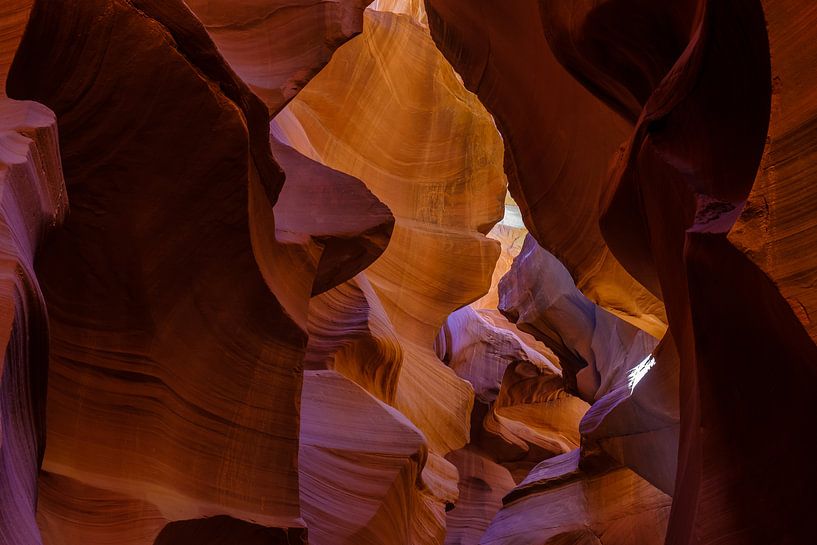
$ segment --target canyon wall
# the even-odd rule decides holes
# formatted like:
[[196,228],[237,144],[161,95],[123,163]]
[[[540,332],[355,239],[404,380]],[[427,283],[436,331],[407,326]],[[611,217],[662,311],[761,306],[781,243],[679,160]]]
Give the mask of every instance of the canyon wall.
[[785,545],[811,542],[810,508],[817,503],[817,476],[807,435],[816,422],[807,400],[817,381],[813,243],[817,221],[812,202],[816,8],[801,0],[514,0],[0,0],[0,233],[4,354],[0,375],[0,545],[206,544],[419,545]]

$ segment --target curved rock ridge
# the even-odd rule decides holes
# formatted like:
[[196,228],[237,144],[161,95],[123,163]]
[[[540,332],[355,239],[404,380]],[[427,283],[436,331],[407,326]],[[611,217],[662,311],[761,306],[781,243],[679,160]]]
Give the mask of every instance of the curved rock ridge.
[[[806,142],[812,115],[810,76],[802,72],[812,55],[807,32],[795,32],[813,20],[813,10],[795,1],[720,2],[699,0],[663,4],[614,0],[559,2],[542,0],[489,16],[488,3],[471,4],[471,11],[451,0],[428,0],[429,21],[434,38],[471,86],[477,84],[511,147],[520,132],[541,126],[520,117],[512,126],[499,112],[513,110],[528,93],[503,99],[493,73],[513,74],[520,61],[501,53],[502,39],[489,40],[490,49],[475,39],[477,26],[512,43],[522,32],[503,23],[526,9],[559,63],[599,100],[595,112],[581,105],[582,95],[554,88],[553,99],[537,104],[569,103],[560,113],[582,112],[553,118],[554,134],[575,130],[578,118],[593,120],[603,134],[614,112],[632,124],[622,150],[597,148],[611,166],[608,172],[592,174],[588,184],[604,188],[597,216],[606,245],[632,277],[664,300],[671,337],[664,339],[665,361],[678,361],[680,409],[678,468],[667,544],[714,543],[797,543],[811,538],[803,505],[813,504],[817,477],[796,432],[814,426],[814,415],[796,406],[814,384],[817,355],[811,333],[809,280],[814,268],[806,263],[813,224],[808,199],[810,147]],[[532,230],[534,235],[575,273],[574,264],[557,244]],[[602,410],[590,429],[612,417],[607,426],[620,428],[625,418]],[[780,381],[771,393],[764,377],[772,360]],[[751,446],[757,436],[780,436],[780,441]],[[672,389],[671,364],[659,382]],[[761,411],[753,399],[766,399],[775,409]],[[781,452],[788,453],[784,469],[776,464]],[[553,216],[534,212],[530,223]],[[514,168],[525,169],[514,153]],[[529,204],[516,195],[524,209]]]
[[446,544],[475,544],[500,508],[500,499],[541,460],[568,452],[579,446],[579,422],[589,406],[584,401],[565,392],[561,369],[545,355],[548,351],[532,349],[515,328],[501,317],[467,306],[452,314],[442,329],[437,344],[438,355],[460,376],[474,386],[476,397],[469,445],[446,456],[458,467],[460,496],[454,509],[448,513]]
[[[42,466],[53,478],[51,486],[67,485],[93,497],[115,498],[123,517],[140,517],[127,509],[153,510],[168,522],[223,515],[297,533],[303,522],[300,515],[297,460],[302,361],[307,343],[307,310],[310,296],[352,279],[385,249],[394,217],[359,181],[318,164],[273,141],[290,178],[279,197],[285,176],[272,157],[266,108],[222,60],[200,23],[181,2],[85,0],[60,3],[36,2],[9,77],[9,94],[37,98],[57,113],[68,194],[74,206],[71,216],[44,248],[36,267],[49,311],[51,338],[48,404],[48,449]],[[98,514],[74,508],[70,490],[50,494],[47,503],[49,536],[91,532]],[[294,213],[319,209],[321,221],[292,221]],[[147,534],[135,526],[133,535],[121,534],[122,541],[140,542]],[[189,522],[190,536],[202,531],[197,522]]]
[[[502,144],[491,118],[475,97],[468,92],[435,47],[425,27],[410,16],[372,11],[366,13],[363,34],[337,51],[329,65],[272,121],[272,134],[313,159],[361,179],[393,212],[397,223],[385,254],[363,273],[371,291],[364,285],[342,287],[315,299],[322,314],[333,298],[347,297],[359,288],[365,297],[371,333],[374,321],[389,325],[373,335],[364,331],[363,342],[377,348],[383,372],[359,367],[375,361],[355,347],[339,366],[337,357],[330,365],[405,414],[428,440],[429,458],[422,472],[427,519],[416,516],[413,543],[442,543],[445,537],[445,505],[453,506],[457,496],[457,470],[442,456],[468,443],[473,389],[440,361],[433,349],[438,330],[450,313],[486,293],[501,244],[484,236],[501,217],[506,184],[501,165]],[[316,347],[331,338],[331,324],[364,319],[335,304],[334,315],[326,313],[320,333],[329,333]],[[392,351],[391,330],[395,333],[400,353]]]
[[812,144],[814,121],[817,115],[814,97],[817,84],[813,71],[808,68],[817,53],[809,32],[817,18],[817,9],[808,3],[792,1],[763,1],[762,5],[768,33],[772,78],[772,103],[769,129],[760,167],[740,219],[728,235],[729,241],[757,265],[775,284],[813,340],[817,340],[817,323],[814,319],[817,300],[813,287],[817,271],[809,259],[809,252],[803,249],[814,247],[817,230],[817,218],[804,203],[812,202],[815,156]]
[[360,32],[362,28],[363,11],[373,0],[332,0],[316,2],[308,0],[184,0],[202,22],[224,56],[236,72],[265,103],[274,117],[330,59],[335,49]]
[[37,499],[37,475],[45,444],[45,410],[49,341],[46,306],[34,268],[35,256],[47,234],[63,222],[68,207],[57,139],[56,117],[49,109],[38,103],[13,101],[3,98],[0,102],[0,258],[0,306],[2,318],[0,341],[4,353],[0,373],[0,544],[39,545],[42,541],[34,518]]
[[495,119],[505,144],[505,170],[508,176],[510,193],[519,205],[526,225],[533,237],[567,266],[580,290],[594,302],[659,338],[663,335],[666,325],[659,284],[654,283],[645,289],[621,265],[608,249],[598,225],[602,199],[608,190],[608,173],[614,156],[631,132],[631,124],[590,93],[561,66],[548,45],[538,0],[519,0],[512,5],[488,0],[426,0],[426,6],[432,35],[439,48],[461,76],[468,88],[477,94]]
[[524,481],[502,500],[506,503],[478,543],[482,545],[627,545],[635,543],[647,545],[659,545],[663,542],[672,498],[658,490],[626,468],[582,469],[579,464],[579,450],[573,451],[544,461],[537,466]]
[[483,235],[501,218],[505,181],[500,164],[501,144],[492,121],[475,97],[467,92],[434,46],[427,30],[406,16],[377,12],[366,12],[363,35],[340,49],[328,65],[273,122],[273,132],[308,156],[360,179],[393,211],[397,222],[387,251],[364,273],[395,330],[403,353],[394,403],[425,435],[432,455],[424,478],[440,482],[430,467],[451,474],[441,456],[467,443],[473,390],[438,359],[433,348],[437,331],[451,311],[480,297],[488,288],[493,267],[499,252],[499,244]]
[[305,369],[333,369],[356,383],[380,400],[390,404],[394,403],[399,374],[403,359],[403,353],[398,336],[385,310],[365,274],[360,274],[351,280],[310,300],[308,329],[310,337],[304,362]]
[[655,348],[657,342],[652,336],[594,304],[579,291],[565,267],[550,253],[540,246],[528,235],[520,252],[509,271],[499,283],[499,310],[519,327],[544,343],[556,353],[566,374],[566,381],[573,391],[589,402],[596,401],[620,384],[628,373]]
[[[640,270],[639,279],[659,278],[664,293],[672,336],[680,356],[681,429],[678,473],[667,543],[789,543],[811,538],[802,505],[814,503],[816,475],[793,431],[814,425],[814,416],[797,409],[793,400],[806,393],[815,378],[815,346],[782,293],[752,261],[728,242],[727,236],[752,189],[767,140],[773,93],[767,17],[779,6],[757,2],[697,2],[688,44],[667,75],[650,93],[628,146],[615,169],[615,187],[601,223],[609,244],[630,270]],[[761,375],[771,360],[779,361],[780,394],[770,394]],[[772,445],[748,446],[757,434],[776,434],[784,439]],[[774,411],[760,411],[749,399],[759,396],[773,403]],[[763,301],[763,313],[747,311],[746,301]],[[781,472],[773,461],[779,452],[787,452],[787,462]],[[738,364],[742,370],[738,377],[727,371]]]
[[[293,255],[291,267],[295,270],[314,260],[310,296],[318,295],[349,280],[372,264],[385,250],[394,227],[394,219],[388,207],[378,200],[360,180],[329,168],[306,157],[271,137],[271,147],[277,161],[289,176],[274,207],[276,238],[281,246],[303,247],[304,255]],[[275,256],[281,260],[283,252]],[[279,263],[276,268],[284,268]]]
[[335,371],[305,371],[299,461],[302,512],[308,527],[310,544],[319,545],[411,543],[422,542],[416,535],[415,522],[434,515],[422,513],[430,507],[421,497],[428,493],[420,476],[428,454],[424,436],[408,419],[395,409],[381,402]]

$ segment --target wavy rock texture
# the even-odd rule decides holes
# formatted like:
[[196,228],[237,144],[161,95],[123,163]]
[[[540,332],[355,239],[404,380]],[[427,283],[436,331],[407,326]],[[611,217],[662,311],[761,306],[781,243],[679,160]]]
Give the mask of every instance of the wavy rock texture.
[[0,4],[0,79],[3,96],[6,96],[5,85],[8,72],[26,25],[33,0],[2,0]]
[[433,516],[422,496],[425,492],[420,475],[427,458],[426,442],[421,432],[397,410],[381,402],[347,379],[333,371],[306,371],[302,404],[302,421],[299,460],[301,481],[301,501],[304,518],[310,530],[309,541],[313,544],[358,544],[415,543],[422,542],[422,537],[414,535],[414,521]]
[[362,28],[363,11],[372,0],[335,0],[316,2],[311,0],[185,0],[205,26],[221,52],[236,72],[266,104],[272,115],[280,111],[329,60],[335,49],[360,32]]
[[0,103],[0,254],[2,258],[0,269],[0,303],[2,322],[0,339],[4,354],[0,374],[0,543],[32,545],[41,543],[35,520],[37,473],[45,445],[45,403],[48,366],[48,328],[45,304],[34,268],[35,253],[48,232],[62,223],[68,209],[57,138],[56,118],[52,112],[40,104],[2,99]]
[[814,541],[810,512],[817,503],[817,473],[807,441],[817,419],[807,406],[817,379],[813,289],[813,117],[816,9],[803,0],[522,0],[501,3],[484,0],[0,0],[0,73],[9,96],[43,103],[0,101],[0,204],[5,354],[0,372],[0,545],[306,544],[323,545],[631,545],[795,545]]
[[[752,262],[730,244],[726,237],[751,190],[766,141],[772,95],[769,46],[763,8],[759,2],[739,3],[700,2],[691,6],[690,31],[681,56],[646,101],[630,142],[616,169],[616,189],[607,206],[602,226],[609,244],[631,270],[642,269],[638,276],[657,277],[663,286],[672,335],[680,355],[681,429],[678,476],[667,543],[785,543],[802,541],[809,534],[801,505],[813,503],[815,472],[796,470],[808,458],[793,439],[749,449],[750,438],[767,432],[793,438],[794,430],[813,425],[813,417],[797,409],[793,401],[815,378],[815,346],[780,292]],[[773,394],[775,410],[762,412],[749,399],[759,396],[769,399],[768,387],[759,375],[771,359],[783,362],[776,371],[782,373],[781,396]],[[779,451],[790,453],[782,474],[773,461]],[[746,302],[763,301],[764,313],[747,312]],[[650,70],[634,62],[630,69],[644,74]],[[727,371],[735,364],[743,370],[737,377]],[[650,241],[646,247],[633,241]]]
[[737,224],[728,235],[729,240],[753,261],[775,284],[813,340],[817,340],[817,322],[812,318],[817,310],[817,295],[813,289],[817,273],[804,249],[814,247],[817,234],[817,219],[803,203],[813,202],[815,159],[812,133],[817,113],[814,72],[808,68],[817,55],[817,49],[810,38],[810,30],[817,19],[817,9],[808,3],[791,1],[762,2],[768,33],[773,87],[771,119],[761,164],[746,205]]
[[[273,134],[309,157],[361,179],[373,193],[391,208],[396,220],[390,243],[384,255],[364,272],[365,280],[323,294],[312,330],[324,333],[311,347],[317,348],[331,337],[332,323],[361,323],[361,337],[340,360],[336,357],[330,365],[403,413],[424,433],[430,454],[422,474],[429,518],[416,518],[413,543],[442,543],[444,536],[444,505],[456,501],[457,470],[441,456],[467,444],[474,390],[440,361],[433,349],[437,331],[451,311],[482,296],[488,288],[500,244],[484,236],[501,217],[505,180],[501,168],[501,143],[490,118],[474,96],[467,92],[435,47],[427,31],[417,20],[391,13],[366,12],[363,35],[339,50],[327,66],[273,122]],[[345,297],[356,297],[365,311],[357,316],[340,303],[318,323],[319,313]],[[363,367],[377,359],[376,368]],[[392,348],[396,339],[400,354]]]
[[304,362],[305,369],[332,369],[353,381],[380,400],[390,404],[394,402],[399,374],[403,359],[403,353],[398,336],[390,319],[365,274],[359,274],[353,279],[310,300],[308,329],[310,337]]
[[510,192],[520,207],[527,227],[539,243],[558,257],[570,271],[580,289],[593,301],[658,337],[662,335],[666,327],[658,283],[647,286],[652,292],[647,291],[626,272],[610,252],[599,231],[600,201],[605,192],[607,175],[614,154],[629,135],[630,125],[585,89],[560,65],[548,46],[540,18],[538,0],[521,0],[511,5],[485,0],[428,0],[426,4],[432,34],[438,46],[462,77],[467,87],[477,94],[494,117],[505,142],[505,170],[508,176]]
[[[43,251],[37,270],[49,309],[52,340],[48,422],[49,447],[43,468],[56,477],[119,499],[136,510],[147,504],[171,521],[223,514],[283,529],[301,527],[297,467],[301,362],[306,346],[308,297],[352,278],[384,250],[394,221],[389,211],[357,180],[319,165],[274,142],[291,179],[277,201],[280,223],[276,226],[271,207],[285,178],[270,154],[266,108],[226,66],[197,20],[181,3],[102,0],[90,2],[36,3],[8,82],[12,95],[35,97],[57,111],[68,191],[74,207],[71,217]],[[325,207],[320,221],[291,223],[292,214],[342,197],[348,201],[340,208]],[[73,511],[88,518],[51,517],[48,524],[54,537],[63,533],[62,524],[94,526],[94,512]],[[50,512],[71,510],[52,493]]]
[[484,545],[627,545],[635,543],[647,545],[659,545],[663,542],[671,501],[670,497],[658,491],[631,471],[622,468],[588,472],[579,468],[579,455],[577,450],[540,463],[519,486],[505,498],[505,505],[479,542]]
[[535,340],[526,338],[503,318],[468,306],[457,311],[448,318],[438,338],[437,349],[440,356],[458,375],[474,386],[476,397],[469,445],[446,456],[458,467],[460,496],[454,509],[448,513],[446,544],[476,544],[500,508],[502,496],[513,488],[515,479],[520,481],[534,465],[544,459],[571,451],[579,446],[579,422],[589,405],[565,391],[561,370],[546,354],[556,360],[552,353],[529,346],[526,341],[539,348]]
[[594,304],[579,291],[565,267],[551,254],[539,246],[529,235],[508,274],[499,283],[499,310],[523,330],[528,332],[551,348],[559,357],[562,367],[568,373],[567,382],[577,394],[589,402],[598,400],[616,386],[632,368],[652,352],[657,343],[653,337]]
[[[730,245],[726,237],[749,195],[764,151],[772,99],[770,52],[764,15],[772,17],[779,4],[700,2],[645,9],[643,18],[629,17],[640,2],[571,3],[543,2],[542,19],[559,60],[617,111],[636,109],[637,120],[629,142],[615,165],[612,190],[606,198],[601,226],[606,240],[621,263],[645,286],[660,284],[674,342],[680,357],[681,426],[679,464],[668,543],[785,543],[802,541],[808,534],[801,505],[813,503],[813,472],[792,469],[805,466],[807,455],[790,440],[753,449],[748,443],[761,432],[794,438],[795,430],[814,425],[811,416],[798,410],[793,402],[814,381],[814,345],[786,299],[753,262]],[[777,370],[784,378],[772,411],[760,412],[750,399],[769,396],[761,371],[771,359],[784,362]],[[791,452],[782,476],[775,466],[776,452]],[[746,302],[763,301],[764,312],[752,312]],[[656,29],[661,29],[665,45],[655,43]],[[746,211],[749,218],[758,211],[758,201]],[[743,370],[738,377],[727,371],[735,365]],[[609,62],[612,50],[620,62]],[[567,9],[569,18],[557,15]]]

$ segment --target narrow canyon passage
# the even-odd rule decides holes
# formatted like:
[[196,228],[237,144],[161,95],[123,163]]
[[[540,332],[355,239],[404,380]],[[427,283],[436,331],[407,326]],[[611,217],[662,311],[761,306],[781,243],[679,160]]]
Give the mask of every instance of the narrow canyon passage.
[[0,303],[5,354],[0,373],[0,545],[802,545],[816,541],[809,516],[817,502],[817,473],[808,432],[817,424],[809,399],[817,384],[817,199],[817,70],[817,7],[804,0],[0,0],[0,163]]

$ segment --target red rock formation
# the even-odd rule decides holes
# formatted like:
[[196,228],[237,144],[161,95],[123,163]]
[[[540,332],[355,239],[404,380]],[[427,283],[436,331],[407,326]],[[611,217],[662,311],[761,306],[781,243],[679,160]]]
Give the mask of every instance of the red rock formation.
[[606,188],[606,175],[614,154],[630,132],[630,125],[588,92],[560,65],[548,47],[536,0],[518,0],[511,9],[504,3],[481,0],[428,0],[426,4],[433,38],[440,49],[462,77],[467,87],[477,94],[495,119],[505,142],[505,167],[511,193],[521,209],[526,225],[536,240],[560,259],[570,271],[579,287],[590,299],[660,338],[665,328],[662,307],[655,297],[661,293],[658,285],[648,286],[654,294],[649,293],[626,272],[608,250],[598,226],[600,199]]
[[524,481],[505,498],[505,504],[479,543],[486,545],[627,545],[635,543],[647,545],[660,545],[663,541],[671,501],[670,497],[658,491],[631,471],[624,468],[607,468],[587,471],[579,468],[579,451],[573,451],[564,455],[546,460],[537,466]]
[[299,460],[301,483],[301,504],[311,543],[317,545],[408,543],[421,542],[414,524],[434,514],[424,513],[429,507],[422,497],[427,494],[420,476],[428,455],[425,437],[411,422],[395,409],[379,401],[347,379],[332,371],[307,371],[305,375]]
[[36,500],[36,478],[45,445],[45,392],[47,383],[49,338],[45,303],[34,267],[35,253],[48,232],[61,224],[67,209],[67,204],[57,139],[56,121],[53,113],[40,104],[3,99],[0,103],[0,254],[2,258],[0,269],[0,305],[2,321],[0,340],[4,355],[0,372],[0,543],[27,545],[40,544],[40,539],[34,519]]
[[[404,15],[371,12],[365,16],[363,35],[338,51],[329,65],[282,111],[272,124],[274,135],[319,162],[357,177],[394,212],[396,222],[390,244],[383,256],[364,272],[372,292],[361,281],[321,295],[314,322],[316,338],[310,348],[334,350],[344,342],[343,324],[355,324],[350,347],[322,364],[342,373],[403,413],[425,435],[430,453],[421,478],[429,493],[422,498],[431,503],[425,519],[415,517],[414,543],[441,543],[445,536],[445,506],[456,501],[457,470],[442,456],[467,444],[474,389],[441,362],[433,348],[440,327],[452,311],[481,297],[487,291],[500,244],[484,236],[500,218],[505,184],[501,168],[501,141],[488,115],[474,96],[468,93],[437,50],[422,23]],[[361,312],[351,312],[346,303],[361,304]],[[392,348],[394,339],[399,346],[399,354]],[[379,368],[364,368],[374,362]]]
[[520,0],[506,3],[483,0],[0,0],[0,73],[8,96],[43,103],[0,101],[0,205],[5,353],[0,373],[0,545],[311,543],[318,545],[794,544],[811,543],[810,509],[817,504],[817,476],[807,443],[816,418],[804,403],[817,381],[812,208],[814,90],[812,28],[817,12],[801,0]]
[[[794,228],[796,217],[813,215],[805,200],[791,201],[791,195],[804,195],[807,159],[785,160],[785,152],[800,148],[810,117],[808,80],[792,71],[810,55],[804,34],[782,29],[796,19],[804,25],[812,13],[794,2],[717,2],[704,0],[667,5],[636,1],[540,2],[541,19],[531,5],[499,10],[487,18],[487,2],[477,10],[455,12],[455,1],[428,0],[429,20],[437,42],[495,113],[506,118],[499,124],[510,143],[533,130],[569,131],[588,118],[603,130],[614,110],[635,124],[621,154],[603,153],[614,164],[612,180],[603,196],[601,226],[607,245],[632,276],[664,300],[672,340],[665,343],[670,362],[673,343],[680,357],[681,430],[678,474],[667,543],[797,543],[810,538],[804,505],[813,505],[816,476],[796,432],[814,426],[813,416],[797,406],[817,377],[815,346],[806,329],[809,295],[798,298],[814,268],[792,255],[794,246],[801,256],[810,240],[810,219]],[[521,32],[509,22],[527,14],[527,26],[546,39],[559,63],[607,105],[594,112],[582,106],[580,115],[560,115],[547,127],[535,118],[511,117],[510,113],[534,93],[501,94],[492,73],[513,74],[520,61],[492,46],[517,41]],[[546,104],[567,101],[574,109],[583,103],[581,96],[554,87]],[[779,382],[771,392],[763,375],[769,361],[775,361]],[[492,35],[489,59],[484,45],[476,42],[474,29],[481,26]],[[562,257],[567,256],[558,242],[536,233],[543,244]],[[540,189],[523,183],[519,192],[539,203]],[[764,167],[749,207],[745,207],[760,164]],[[605,187],[608,177],[597,171],[588,184]],[[792,178],[777,178],[776,165],[790,169]],[[514,157],[513,169],[536,172]],[[764,398],[773,409],[761,410],[754,400]],[[781,108],[781,98],[804,107]],[[753,446],[758,436],[780,438]],[[788,453],[784,469],[777,462],[781,452]],[[736,230],[731,228],[743,210],[743,220]],[[524,196],[516,197],[523,207],[529,206]],[[787,72],[789,87],[780,78]],[[532,33],[525,43],[535,43]]]
[[1,0],[0,5],[0,80],[4,97],[5,95],[5,83],[8,72],[26,25],[33,0]]
[[333,0],[318,2],[305,0],[186,0],[187,4],[205,26],[221,52],[234,70],[267,105],[273,115],[280,111],[329,60],[334,50],[362,30],[363,10],[373,0]]
[[[48,417],[49,448],[43,467],[51,473],[134,501],[156,506],[169,521],[224,514],[280,528],[300,527],[297,466],[300,366],[306,344],[306,310],[309,296],[349,279],[366,266],[385,248],[393,220],[389,212],[359,182],[275,145],[292,179],[279,201],[281,225],[274,224],[272,205],[285,178],[270,155],[266,109],[222,61],[200,24],[180,2],[91,1],[36,4],[9,78],[9,93],[49,103],[56,110],[72,215],[43,251],[37,270],[49,309],[52,341]],[[326,198],[337,200],[338,194],[352,201],[321,221],[289,227],[288,216]],[[51,517],[49,528],[59,535],[59,518]],[[300,269],[286,268],[289,259]]]

